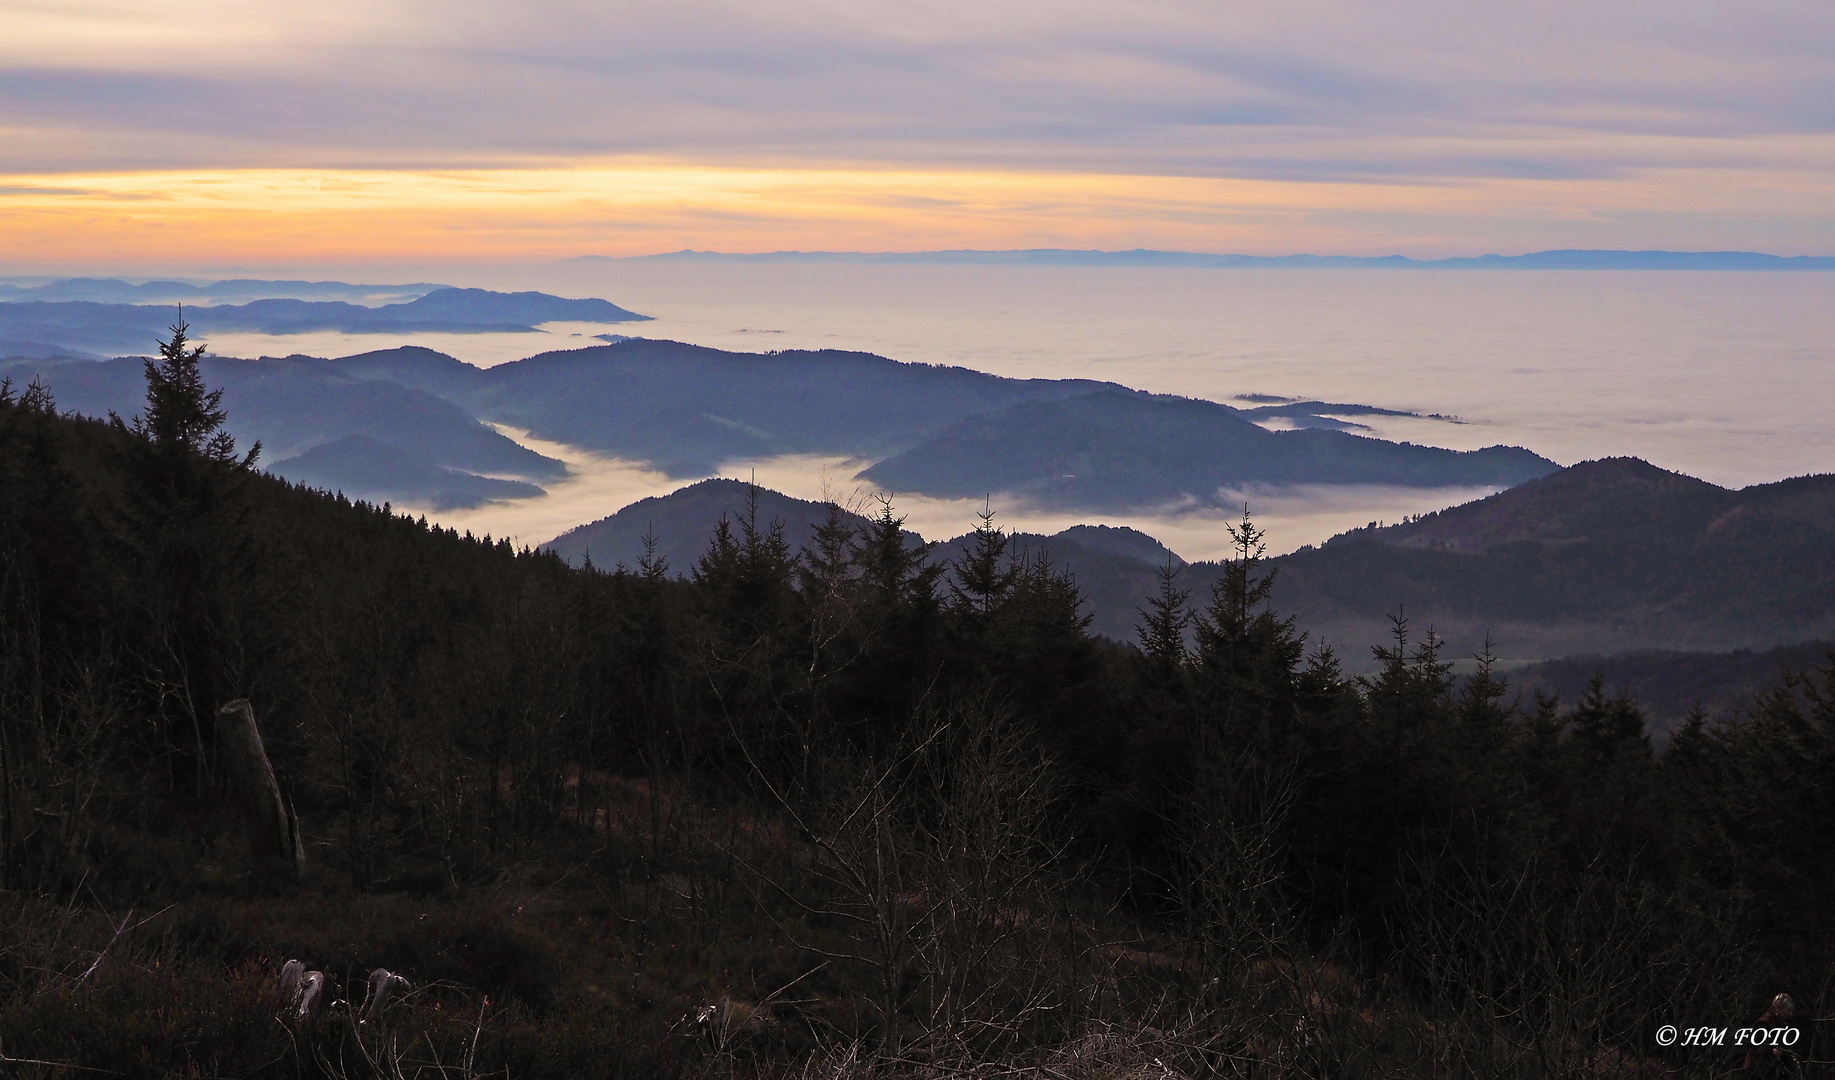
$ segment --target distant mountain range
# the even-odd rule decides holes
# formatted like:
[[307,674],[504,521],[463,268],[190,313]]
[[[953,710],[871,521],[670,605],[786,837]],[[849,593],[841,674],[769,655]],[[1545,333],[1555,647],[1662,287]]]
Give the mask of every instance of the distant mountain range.
[[659,340],[635,339],[601,346],[544,354],[482,370],[427,350],[389,350],[335,361],[355,374],[415,386],[459,404],[483,419],[527,429],[537,437],[651,464],[677,477],[704,477],[728,460],[794,453],[876,457],[920,442],[928,434],[971,415],[992,412],[1023,401],[1071,396],[1116,386],[1084,380],[1009,379],[963,368],[904,363],[865,353],[832,350],[740,353]]
[[[1554,463],[1515,447],[1461,452],[1355,436],[1341,416],[1391,411],[1353,405],[1290,401],[1247,409],[1145,393],[1090,380],[1009,379],[963,368],[899,362],[870,354],[838,351],[738,353],[665,341],[633,339],[480,369],[428,348],[406,347],[329,360],[300,356],[254,360],[206,359],[205,377],[223,389],[232,427],[243,440],[263,440],[271,468],[285,476],[310,466],[313,482],[401,501],[457,506],[533,493],[538,489],[472,484],[429,469],[541,482],[566,474],[562,464],[525,449],[488,426],[501,423],[537,437],[648,464],[680,479],[706,477],[731,460],[814,453],[877,462],[857,477],[889,491],[947,496],[1006,492],[1057,508],[1116,509],[1221,503],[1232,484],[1359,483],[1435,487],[1507,486],[1555,470]],[[136,413],[144,391],[138,360],[106,361],[18,360],[0,366],[17,383],[44,376],[63,407],[91,415]],[[293,461],[310,450],[357,434],[410,455],[416,466],[346,450]],[[444,293],[434,293],[407,306],[438,314]],[[1278,420],[1296,430],[1273,432],[1257,422]]]
[[223,303],[261,299],[288,298],[307,300],[337,300],[371,304],[405,302],[451,286],[428,283],[388,285],[353,284],[335,281],[236,279],[202,282],[157,279],[135,283],[113,278],[71,278],[27,283],[0,282],[0,301],[89,301],[105,303]]
[[[1783,256],[1741,251],[1697,252],[1604,250],[1556,250],[1508,256],[1495,254],[1439,259],[1415,259],[1398,255],[1369,257],[1299,254],[1280,256],[1217,254],[1139,249],[1120,251],[1062,249],[962,250],[915,252],[869,252],[785,251],[762,253],[733,253],[687,250],[632,258],[638,259],[776,263],[888,263],[1071,266],[1141,266],[1211,268],[1342,267],[1346,268],[1676,270],[1835,270],[1835,256]],[[583,256],[566,262],[583,263],[614,260],[605,256]]]
[[[1807,477],[1732,491],[1627,458],[1582,463],[1481,500],[1393,527],[1357,530],[1270,561],[1276,574],[1273,604],[1318,640],[1330,642],[1353,669],[1370,667],[1369,645],[1388,642],[1392,615],[1405,616],[1417,640],[1431,626],[1446,643],[1445,658],[1458,660],[1480,650],[1488,634],[1507,664],[1581,653],[1608,654],[1643,649],[1761,649],[1835,638],[1835,476]],[[1016,535],[1015,550],[1043,551],[1075,575],[1091,605],[1094,631],[1132,641],[1141,608],[1157,586],[1156,570],[1170,558],[1181,570],[1179,584],[1201,605],[1223,568],[1215,562],[1183,564],[1158,542],[1134,530],[1081,526],[1052,536]],[[598,566],[632,565],[648,528],[677,572],[693,567],[719,517],[744,507],[746,484],[710,480],[630,507],[544,545],[576,564],[589,547]],[[824,507],[761,491],[760,518],[782,520],[794,546],[825,516]],[[1765,682],[1774,672],[1737,664],[1704,683]],[[1575,671],[1550,668],[1533,685],[1573,695]],[[966,539],[943,542],[937,557],[949,557]],[[1643,686],[1629,667],[1618,676],[1625,685]]]
[[1430,487],[1507,487],[1556,471],[1557,465],[1524,449],[1498,446],[1467,452],[1390,442],[1315,427],[1271,432],[1240,411],[1213,402],[1127,391],[1103,391],[1060,400],[1029,402],[955,424],[915,447],[884,459],[859,475],[885,490],[958,497],[1008,491],[1044,506],[1115,510],[1189,502],[1216,504],[1221,490],[1248,484],[1377,484]]
[[[229,331],[283,334],[324,330],[343,332],[532,332],[539,323],[559,321],[606,323],[640,321],[648,319],[602,299],[565,299],[536,292],[503,293],[477,289],[440,288],[407,301],[372,307],[340,300],[260,299],[246,303],[188,307],[182,314],[194,337]],[[69,351],[150,353],[181,315],[177,307],[165,304],[106,303],[87,300],[11,299],[0,303],[0,339],[34,343],[53,342]]]

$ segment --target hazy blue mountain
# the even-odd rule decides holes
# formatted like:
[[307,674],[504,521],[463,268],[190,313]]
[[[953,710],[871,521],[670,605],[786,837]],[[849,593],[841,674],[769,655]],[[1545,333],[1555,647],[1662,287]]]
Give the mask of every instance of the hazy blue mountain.
[[449,286],[426,283],[391,285],[370,285],[328,281],[234,279],[205,283],[171,280],[155,280],[134,284],[117,279],[74,278],[29,285],[0,284],[0,301],[25,300],[68,301],[139,304],[180,302],[189,303],[222,303],[234,300],[286,298],[384,303],[406,301]]
[[[600,520],[577,527],[540,546],[579,566],[589,554],[594,565],[608,570],[618,565],[634,568],[642,554],[645,533],[654,533],[657,551],[674,575],[689,573],[706,550],[721,516],[736,524],[747,511],[752,486],[736,480],[712,479],[689,485],[667,495],[644,499]],[[1044,559],[1075,577],[1084,589],[1094,631],[1121,640],[1133,640],[1141,599],[1157,587],[1156,571],[1171,553],[1151,537],[1132,529],[1103,526],[1077,526],[1052,536],[1013,533],[1011,556]],[[759,525],[780,522],[793,551],[800,552],[818,526],[828,519],[827,505],[757,488]],[[973,537],[967,533],[934,546],[933,560],[955,559],[969,546]],[[860,513],[844,513],[844,519],[858,529],[869,522]],[[1184,565],[1175,554],[1174,565]]]
[[532,291],[504,293],[472,288],[450,288],[434,291],[407,303],[374,309],[380,313],[395,313],[399,318],[460,321],[498,321],[532,325],[551,321],[568,321],[601,323],[649,321],[650,317],[634,313],[602,299],[566,299]]
[[1268,431],[1231,408],[1213,402],[1124,391],[1106,391],[1052,401],[1029,402],[955,424],[915,448],[887,458],[859,475],[887,490],[959,497],[1009,491],[1046,506],[1127,509],[1187,502],[1217,503],[1219,488],[1249,484],[1337,483],[1433,487],[1514,485],[1557,470],[1557,465],[1521,448],[1497,447],[1465,452],[1377,440],[1329,430]]
[[[325,330],[353,333],[390,331],[499,332],[532,331],[536,323],[554,321],[613,323],[648,319],[600,299],[565,299],[537,293],[505,293],[451,288],[438,290],[406,302],[371,307],[342,301],[268,297],[246,303],[188,307],[183,313],[194,338],[204,338],[214,330],[280,334]],[[150,353],[180,315],[175,305],[36,300],[0,302],[0,337],[55,341],[96,351]]]
[[436,465],[422,455],[382,442],[367,435],[350,435],[269,465],[267,471],[295,482],[344,493],[347,497],[379,503],[398,500],[430,505],[437,510],[471,508],[490,502],[523,498],[543,494],[541,487],[526,482],[478,476]]
[[484,370],[432,349],[418,346],[403,346],[343,357],[331,362],[341,373],[358,378],[388,381],[457,402],[486,382]]
[[1754,252],[1734,251],[1693,252],[1602,250],[1554,250],[1514,256],[1488,255],[1472,258],[1457,258],[1421,261],[1420,265],[1431,268],[1475,269],[1702,270],[1835,270],[1835,256],[1802,256],[1786,257]]
[[[1136,421],[1081,417],[1075,402],[1098,391],[1129,408],[1197,410],[1242,446],[1299,450],[1322,438],[1328,444],[1291,460],[1280,479],[1333,483],[1349,477],[1399,482],[1428,462],[1422,483],[1508,483],[1541,460],[1511,451],[1529,463],[1517,471],[1473,468],[1504,451],[1469,454],[1356,439],[1325,431],[1269,433],[1225,405],[1143,396],[1111,384],[1082,380],[1009,379],[961,368],[902,363],[860,352],[737,353],[664,341],[633,339],[481,369],[429,348],[404,347],[327,360],[298,356],[254,360],[206,359],[206,377],[224,388],[234,430],[246,441],[260,438],[277,459],[358,433],[424,456],[440,467],[542,480],[562,474],[561,464],[521,448],[480,420],[530,430],[535,436],[651,464],[679,477],[705,476],[733,459],[795,453],[871,458],[921,448],[954,425],[1020,422],[1019,435],[1036,440],[1043,428],[1012,408],[1028,404],[1045,409],[1056,438],[1108,440],[1117,421],[1136,439],[1145,431]],[[124,359],[100,364],[14,363],[22,381],[42,367],[64,405],[90,415],[137,412],[143,392],[139,362]],[[867,476],[889,491],[927,491],[926,482],[890,472],[910,461],[897,456]],[[1179,468],[1212,467],[1193,456],[1231,448],[1201,439],[1179,446]],[[1362,406],[1297,402],[1275,406],[1285,418],[1304,420],[1311,410],[1372,411]],[[1068,505],[1111,506],[1110,491],[1060,493]],[[1004,489],[969,469],[972,493]],[[269,314],[309,306],[297,301],[263,301]],[[1176,426],[1160,433],[1177,442],[1187,434]],[[1130,494],[1142,489],[1132,475],[1123,486]],[[1011,448],[996,445],[990,453],[1012,457]],[[1126,452],[1159,452],[1130,444]]]
[[[1310,267],[1465,269],[1648,269],[1671,270],[1835,270],[1835,257],[1819,256],[1787,257],[1743,251],[1699,252],[1592,250],[1558,250],[1511,256],[1500,255],[1422,260],[1397,255],[1372,257],[1299,254],[1280,256],[1263,256],[1146,250],[1109,251],[1064,249],[964,250],[913,252],[877,252],[781,251],[765,253],[731,253],[689,250],[637,257],[641,259],[773,263],[886,263],[1073,266],[1144,266],[1201,268]],[[583,256],[565,262],[613,261],[606,256]]]
[[[642,554],[645,534],[654,532],[657,555],[665,560],[672,576],[690,573],[705,550],[722,516],[736,523],[747,513],[752,486],[740,481],[715,478],[686,486],[668,495],[642,499],[600,520],[574,528],[540,546],[578,567],[590,555],[593,564],[607,571],[620,564],[635,569]],[[763,528],[780,521],[793,551],[800,552],[813,530],[827,520],[828,510],[824,504],[794,498],[765,488],[757,488],[758,523]],[[868,523],[865,516],[849,513],[846,519],[857,528]]]
[[[1456,417],[1382,408],[1364,405],[1315,401],[1283,400],[1278,402],[1239,410],[1244,417],[1258,422],[1275,418],[1283,419],[1296,428],[1312,428],[1347,431],[1370,431],[1369,426],[1338,419],[1349,415],[1403,417],[1437,420],[1452,423],[1462,423]],[[1258,400],[1268,395],[1250,395]]]
[[[444,468],[511,475],[539,481],[566,475],[564,464],[516,444],[444,398],[386,380],[364,378],[344,372],[332,361],[297,356],[252,361],[207,357],[199,365],[208,383],[222,389],[231,429],[243,445],[262,440],[268,461],[277,461],[352,435],[367,436]],[[145,386],[142,361],[133,357],[108,361],[14,362],[0,365],[0,372],[22,385],[41,373],[61,408],[92,416],[133,416],[143,409]],[[383,491],[380,477],[361,470],[335,477],[346,490]],[[345,456],[337,461],[359,465],[360,459]],[[407,491],[388,497],[406,501]]]
[[20,359],[31,360],[62,359],[97,360],[101,358],[97,355],[51,343],[16,339],[0,340],[0,359]]
[[1086,380],[1009,379],[963,368],[899,362],[866,353],[838,351],[739,353],[666,341],[635,339],[602,346],[544,354],[470,374],[434,366],[423,356],[365,354],[361,368],[379,378],[401,368],[429,389],[440,379],[443,393],[485,419],[530,430],[535,436],[654,464],[675,477],[711,474],[723,460],[789,453],[815,453],[870,457],[917,444],[930,433],[972,414],[995,411],[1021,401],[1058,398],[1113,386]]
[[[740,353],[653,339],[632,339],[611,345],[556,352],[482,370],[424,348],[391,349],[341,358],[335,364],[364,378],[386,379],[445,397],[484,419],[530,430],[535,436],[655,464],[674,476],[706,475],[728,460],[786,453],[835,454],[869,458],[911,450],[959,423],[1006,424],[1013,406],[1032,401],[1072,425],[1083,423],[1070,401],[1099,390],[1135,399],[1191,404],[1250,444],[1300,448],[1328,432],[1273,434],[1248,421],[1277,415],[1303,427],[1341,424],[1323,415],[1416,415],[1352,404],[1286,402],[1240,412],[1215,403],[1149,398],[1111,383],[1077,380],[1010,379],[961,368],[905,363],[854,351]],[[1357,471],[1333,455],[1370,460],[1383,478],[1407,475],[1415,467],[1397,462],[1434,462],[1421,481],[1385,480],[1380,482],[1443,484],[1442,475],[1479,476],[1472,483],[1510,483],[1555,467],[1523,451],[1481,451],[1474,455],[1367,440],[1342,446],[1327,438],[1323,448],[1306,450],[1320,465],[1295,464],[1300,482],[1339,482],[1326,470]],[[900,474],[881,483],[887,490],[928,491]],[[904,465],[897,457],[863,474],[876,481]],[[1002,489],[973,486],[968,494]]]

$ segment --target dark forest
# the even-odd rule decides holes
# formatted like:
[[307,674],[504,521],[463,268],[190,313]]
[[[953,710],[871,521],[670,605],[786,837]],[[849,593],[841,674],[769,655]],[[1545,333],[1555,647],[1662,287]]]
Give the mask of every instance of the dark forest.
[[[1093,636],[1076,580],[984,519],[958,558],[911,543],[889,502],[862,529],[836,509],[800,548],[756,511],[725,522],[694,566],[584,567],[258,473],[258,447],[237,447],[182,335],[148,363],[144,413],[105,421],[62,414],[43,386],[0,388],[0,1055],[18,1076],[555,1077],[1501,1077],[1829,1075],[1834,1007],[1835,657],[1718,716],[1696,710],[1657,753],[1638,702],[1594,689],[1572,701],[1520,695],[1484,654],[1461,676],[1431,630],[1398,616],[1374,674],[1356,677],[1275,609],[1260,530],[1245,516],[1220,578],[1193,591],[1169,568],[1129,643]],[[1801,1034],[1780,1052],[1731,1044],[1762,1015]],[[1658,1045],[1662,1026],[1730,1028],[1724,1046]],[[303,1007],[287,961],[323,974],[319,998]]]

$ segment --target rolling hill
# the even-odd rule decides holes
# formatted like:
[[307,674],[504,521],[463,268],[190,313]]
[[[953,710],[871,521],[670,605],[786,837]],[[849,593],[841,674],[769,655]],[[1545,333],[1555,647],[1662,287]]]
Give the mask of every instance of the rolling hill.
[[298,483],[341,492],[348,497],[380,504],[396,500],[431,506],[436,511],[480,506],[485,503],[542,495],[543,489],[531,483],[481,476],[434,464],[424,456],[358,433],[324,444],[270,465],[267,471]]
[[[600,520],[577,527],[540,546],[577,567],[590,557],[594,566],[636,568],[647,533],[655,536],[655,553],[665,561],[670,575],[684,575],[693,569],[723,516],[736,522],[747,512],[750,493],[756,489],[759,523],[780,523],[793,552],[800,552],[816,528],[827,520],[827,506],[732,480],[710,479],[678,489],[669,495],[644,499]],[[1049,558],[1052,564],[1071,573],[1083,587],[1093,619],[1091,630],[1119,640],[1133,640],[1138,606],[1157,585],[1156,570],[1169,559],[1178,567],[1185,563],[1153,538],[1130,528],[1082,525],[1051,535],[1013,533],[1012,555]],[[933,545],[932,560],[956,559],[968,546],[969,534]],[[868,524],[864,515],[849,512],[844,519],[857,528]],[[918,534],[910,534],[913,543],[924,543]]]
[[1467,452],[1390,442],[1316,428],[1271,432],[1231,408],[1213,402],[1124,391],[1105,391],[1060,400],[1022,403],[997,413],[963,420],[916,447],[890,457],[861,472],[860,477],[889,490],[958,497],[1010,491],[1044,506],[1123,510],[1172,504],[1220,502],[1219,490],[1249,484],[1377,484],[1430,487],[1473,486],[1507,487],[1556,471],[1556,464],[1520,448],[1496,447]]
[[[443,398],[392,381],[363,378],[340,369],[332,362],[301,356],[250,361],[205,357],[199,366],[209,384],[222,389],[234,432],[245,446],[259,439],[264,445],[263,466],[281,475],[368,498],[446,506],[476,505],[464,500],[489,490],[493,499],[525,497],[542,492],[534,483],[470,483],[447,473],[496,474],[538,483],[567,475],[566,465],[517,444]],[[108,361],[17,362],[0,365],[0,373],[20,385],[41,374],[61,408],[89,416],[136,415],[144,405],[145,380],[140,359],[124,358]],[[306,457],[313,449],[358,436],[367,441],[349,444],[335,454]],[[392,447],[393,454],[374,453],[376,447]]]
[[1609,653],[1641,648],[1702,649],[1762,648],[1835,636],[1835,475],[1802,477],[1733,491],[1628,458],[1586,462],[1478,501],[1387,528],[1358,530],[1278,559],[1275,604],[1337,642],[1381,641],[1385,613],[1403,612],[1417,627],[1432,623],[1459,655],[1476,649],[1489,630],[1507,658],[1536,659],[1581,652]]

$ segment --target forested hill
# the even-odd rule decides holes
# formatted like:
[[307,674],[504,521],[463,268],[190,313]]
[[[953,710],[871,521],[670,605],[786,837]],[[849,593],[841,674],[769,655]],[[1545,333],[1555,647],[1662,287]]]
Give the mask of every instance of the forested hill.
[[1236,410],[1209,401],[1126,392],[1108,392],[1019,404],[998,413],[966,419],[921,444],[873,465],[859,475],[885,489],[956,498],[1005,491],[1051,507],[1121,510],[1187,505],[1231,505],[1237,498],[1230,490],[1253,484],[1379,484],[1422,487],[1505,488],[1552,472],[1559,466],[1524,449],[1498,446],[1466,452],[1378,440],[1331,429],[1267,430]]
[[[903,363],[867,354],[829,351],[751,354],[639,339],[599,347],[550,353],[484,370],[427,348],[407,347],[329,360],[300,356],[246,360],[206,357],[202,365],[212,384],[223,388],[232,430],[245,441],[262,440],[272,467],[286,476],[288,459],[349,436],[363,435],[436,468],[515,476],[538,484],[565,473],[561,464],[522,448],[487,426],[486,421],[529,430],[536,437],[653,465],[679,477],[707,476],[723,461],[788,453],[875,457],[910,445],[932,431],[978,411],[996,411],[1018,401],[1073,395],[1112,386],[1079,380],[1018,380],[963,369]],[[20,386],[40,376],[64,406],[89,415],[132,415],[139,403],[139,360],[16,361],[0,366]],[[352,458],[345,474],[313,473],[310,478],[358,494],[404,501],[417,492],[390,488],[391,474]]]
[[[643,560],[663,568],[671,577],[689,574],[703,555],[723,518],[730,523],[749,517],[768,527],[780,526],[791,554],[801,554],[830,514],[826,506],[735,480],[714,478],[683,487],[668,495],[643,499],[597,521],[577,527],[539,546],[577,567],[589,563],[607,571],[621,566],[635,571]],[[845,512],[841,519],[856,527],[864,527],[870,519],[858,513]]]
[[[466,506],[497,498],[540,493],[539,484],[566,476],[565,465],[522,446],[478,420],[460,405],[411,385],[364,377],[331,361],[300,356],[249,361],[203,357],[199,369],[211,385],[221,388],[234,432],[245,443],[260,441],[264,447],[263,465],[283,475],[373,501],[413,502],[433,506]],[[94,417],[137,414],[144,391],[143,361],[133,357],[99,362],[0,364],[0,376],[10,375],[17,386],[41,377],[63,409]],[[493,482],[482,474],[520,478],[521,488]]]
[[1691,652],[1669,649],[1638,650],[1606,656],[1596,654],[1562,657],[1511,670],[1510,679],[1516,688],[1525,695],[1548,694],[1570,701],[1584,698],[1591,679],[1600,678],[1607,694],[1632,696],[1644,709],[1654,728],[1670,731],[1683,725],[1692,711],[1698,709],[1715,718],[1757,708],[1787,673],[1805,673],[1835,661],[1835,641],[1821,640],[1762,650]]
[[[487,474],[539,485],[565,473],[560,463],[522,449],[487,425],[503,425],[548,440],[650,465],[683,480],[713,475],[726,463],[789,454],[881,460],[861,477],[885,490],[938,494],[1010,492],[1033,501],[1092,510],[1224,501],[1219,488],[1245,484],[1381,484],[1482,489],[1509,486],[1557,467],[1527,450],[1499,447],[1464,453],[1352,435],[1358,424],[1340,417],[1391,413],[1368,405],[1289,401],[1250,409],[1139,393],[1114,384],[1075,379],[1020,379],[835,350],[739,353],[666,341],[632,339],[597,347],[551,352],[486,369],[429,349],[405,347],[327,360],[303,356],[203,362],[212,384],[222,387],[235,434],[267,445],[269,468],[364,497],[451,507],[535,491],[476,483]],[[137,361],[15,360],[0,365],[19,385],[41,376],[64,405],[90,415],[132,414],[138,402]],[[299,462],[300,455],[355,435],[391,448],[373,463],[348,444]],[[1269,431],[1257,423],[1273,420],[1302,430]],[[403,306],[434,305],[449,289]]]
[[[588,571],[259,474],[177,342],[151,374],[140,424],[116,425],[61,416],[44,388],[0,385],[0,1024],[9,1063],[54,1075],[382,1077],[607,1077],[1010,1075],[1053,1078],[1215,1073],[1224,1061],[1251,1075],[1598,1075],[1604,1062],[1715,1076],[1741,1059],[1661,1046],[1652,1033],[1678,1017],[1739,1026],[1787,992],[1808,1019],[1835,1012],[1825,918],[1834,869],[1835,667],[1770,692],[1750,711],[1683,728],[1658,755],[1636,702],[1600,693],[1519,708],[1494,669],[1457,681],[1432,643],[1405,637],[1364,680],[1302,643],[1267,600],[1252,537],[1207,594],[1154,593],[1139,650],[1090,637],[1078,584],[989,526],[929,564],[893,514],[826,517],[799,557],[756,513],[715,535],[690,578]],[[1835,1060],[1835,1032],[1805,1020],[1794,1054]],[[1110,553],[1143,550],[1142,538],[1098,532],[1080,540]],[[311,970],[321,996],[294,995],[280,972]]]
[[1431,623],[1463,652],[1475,651],[1489,629],[1506,655],[1535,659],[1579,652],[1616,652],[1634,648],[1757,649],[1835,635],[1835,476],[1809,476],[1732,491],[1623,457],[1583,463],[1479,501],[1388,528],[1359,530],[1281,558],[1274,602],[1336,640],[1378,640],[1382,625],[1369,619],[1372,612],[1404,613],[1419,626]]
[[[1063,398],[1114,386],[1086,380],[1013,379],[961,368],[902,362],[866,353],[830,350],[739,353],[667,341],[635,339],[598,347],[547,353],[468,374],[448,367],[437,391],[488,419],[528,429],[533,435],[625,458],[652,462],[674,476],[704,476],[724,461],[796,452],[874,457],[914,443],[928,433],[972,414],[997,411],[1019,401]],[[400,364],[434,390],[424,358],[381,354],[341,360],[377,377],[392,377]]]
[[[789,553],[800,558],[810,552],[830,518],[830,507],[734,480],[710,478],[667,495],[640,500],[601,520],[577,527],[540,546],[576,567],[590,562],[603,570],[621,566],[634,571],[645,561],[674,577],[692,574],[724,519],[731,529],[750,519],[758,527],[780,529]],[[1134,641],[1140,610],[1157,585],[1156,569],[1164,565],[1183,566],[1183,561],[1151,537],[1129,528],[1078,525],[1051,536],[1010,532],[1002,564],[1010,568],[1017,560],[1044,560],[1058,573],[1070,575],[1081,591],[1091,631],[1121,642]],[[972,532],[928,547],[927,558],[936,563],[958,563],[973,549],[977,535]],[[837,511],[837,519],[856,529],[865,529],[883,506],[870,502],[851,511]],[[924,538],[907,530],[904,541],[915,549],[925,546]],[[646,536],[654,542],[646,552]]]
[[[1499,655],[1511,663],[1643,649],[1759,649],[1835,635],[1835,477],[1810,477],[1731,491],[1630,458],[1583,463],[1490,497],[1393,527],[1355,531],[1275,559],[1274,603],[1315,641],[1332,642],[1358,671],[1372,663],[1369,648],[1389,639],[1391,617],[1401,615],[1422,631],[1431,625],[1457,657],[1479,652],[1489,635]],[[1119,641],[1131,641],[1168,555],[1180,569],[1179,585],[1202,597],[1225,570],[1218,562],[1185,564],[1156,541],[1138,532],[1083,526],[1051,536],[1014,535],[1011,555],[1044,556],[1077,579],[1094,631]],[[711,480],[633,505],[545,544],[577,566],[589,549],[598,565],[635,565],[645,533],[652,530],[673,573],[689,571],[723,515],[735,519],[747,508],[747,484]],[[827,512],[819,504],[760,490],[759,519],[780,522],[793,552],[807,544]],[[960,552],[969,536],[945,542],[943,552]]]

